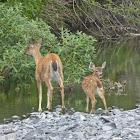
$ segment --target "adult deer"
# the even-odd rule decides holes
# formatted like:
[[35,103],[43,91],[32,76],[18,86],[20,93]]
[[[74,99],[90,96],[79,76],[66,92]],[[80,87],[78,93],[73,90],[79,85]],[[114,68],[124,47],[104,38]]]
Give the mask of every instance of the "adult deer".
[[52,82],[54,81],[58,81],[60,86],[61,93],[62,99],[62,111],[65,112],[64,97],[64,89],[63,80],[64,82],[63,74],[63,70],[61,61],[58,55],[54,53],[47,54],[43,59],[40,53],[40,48],[42,43],[42,39],[40,38],[37,43],[33,43],[31,39],[29,39],[29,45],[28,49],[25,54],[28,55],[32,55],[34,57],[36,65],[35,77],[36,77],[37,84],[39,95],[39,106],[38,111],[41,112],[42,110],[41,106],[42,98],[42,82],[46,82],[45,83],[48,88],[47,95],[47,109],[50,110],[52,109],[52,101],[53,91]]
[[94,107],[97,101],[95,98],[95,94],[97,93],[101,98],[104,104],[105,109],[106,113],[106,115],[108,115],[108,111],[105,98],[104,95],[104,91],[103,86],[100,80],[100,77],[102,77],[102,69],[104,69],[106,65],[106,60],[102,65],[101,67],[95,67],[95,66],[91,61],[89,67],[94,70],[93,74],[86,77],[84,79],[82,83],[82,87],[86,95],[86,99],[87,105],[86,112],[89,112],[88,105],[89,107],[89,97],[91,98],[92,104],[92,108],[90,112],[91,114],[94,113]]

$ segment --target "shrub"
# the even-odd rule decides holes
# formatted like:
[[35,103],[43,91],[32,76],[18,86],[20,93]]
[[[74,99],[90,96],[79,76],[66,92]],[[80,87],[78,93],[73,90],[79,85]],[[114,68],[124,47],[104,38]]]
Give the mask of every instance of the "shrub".
[[67,82],[71,81],[76,82],[80,82],[81,75],[82,76],[84,76],[88,71],[89,73],[89,64],[94,56],[95,51],[94,44],[96,40],[91,36],[87,35],[84,33],[78,31],[76,34],[71,33],[69,30],[65,29],[66,30],[61,29],[60,38],[61,38],[61,42],[55,45],[53,48],[58,55],[59,55],[62,61],[64,69],[65,75],[65,81]]
[[[33,57],[28,57],[24,55],[24,53],[27,49],[29,38],[33,38],[35,40],[42,37],[44,42],[43,44],[47,44],[48,42],[52,42],[48,44],[51,46],[54,43],[56,43],[57,39],[50,31],[50,27],[44,23],[41,19],[36,19],[36,21],[32,20],[30,20],[26,17],[25,16],[21,16],[21,7],[22,9],[21,5],[20,8],[16,6],[17,7],[8,7],[4,5],[0,5],[0,11],[1,9],[0,16],[0,28],[1,26],[0,33],[0,37],[1,35],[0,42],[1,46],[0,51],[0,62],[1,72],[5,68],[9,73],[12,78],[12,79],[23,80],[27,79],[31,80],[35,78],[34,77],[35,64],[32,58]],[[47,50],[44,50],[44,53],[47,53]]]
[[1,11],[0,16],[1,20],[0,21],[0,28],[1,26],[0,33],[1,38],[0,39],[1,46],[0,51],[0,71],[3,71],[4,69],[9,72],[10,76],[13,80],[16,80],[21,82],[27,80],[34,80],[35,76],[34,77],[35,69],[35,63],[32,57],[28,57],[24,55],[24,54],[27,49],[29,38],[33,38],[35,42],[39,38],[43,38],[43,43],[41,49],[41,53],[43,56],[51,52],[57,53],[60,57],[62,61],[64,68],[64,77],[67,83],[71,81],[78,82],[80,81],[80,77],[89,71],[88,66],[91,59],[94,55],[94,43],[96,40],[91,36],[89,36],[81,32],[77,32],[75,35],[66,30],[61,29],[59,40],[55,35],[51,33],[50,28],[47,24],[40,19],[33,20],[29,20],[26,16],[22,16],[21,11],[23,5],[13,7],[9,7],[1,4],[0,9]]
[[4,3],[9,6],[21,5],[23,6],[18,8],[21,8],[21,14],[24,15],[25,15],[29,18],[37,19],[35,18],[40,16],[40,12],[42,7],[45,7],[45,5],[43,5],[43,3],[49,1],[47,0],[42,0],[44,1],[40,0],[6,0],[8,1]]

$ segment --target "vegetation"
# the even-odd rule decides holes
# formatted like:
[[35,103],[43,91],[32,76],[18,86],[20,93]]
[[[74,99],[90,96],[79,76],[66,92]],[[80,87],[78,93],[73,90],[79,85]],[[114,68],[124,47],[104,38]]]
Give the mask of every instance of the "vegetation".
[[139,1],[135,0],[124,0],[120,1],[110,0],[59,0],[27,0],[29,1],[21,0],[7,0],[6,4],[10,6],[21,5],[22,5],[22,8],[21,13],[31,19],[35,19],[39,17],[43,19],[47,24],[47,25],[51,26],[51,31],[52,31],[56,34],[58,33],[59,29],[59,28],[63,27],[64,28],[68,28],[70,31],[75,32],[79,30],[100,38],[116,38],[122,36],[127,36],[132,34],[130,33],[139,33],[140,31],[139,27],[140,19],[139,15],[140,17]]
[[139,2],[136,0],[124,0],[120,1],[106,0],[77,0],[79,1],[74,0],[70,0],[64,1],[65,0],[62,0],[58,1],[50,1],[48,6],[46,7],[42,7],[41,16],[45,21],[45,22],[49,24],[53,27],[54,31],[61,26],[68,28],[72,31],[74,32],[78,29],[83,31],[94,36],[102,38],[116,38],[122,36],[131,35],[128,33],[139,33],[140,29],[139,28],[140,19],[139,14],[140,16]]
[[[35,41],[42,37],[43,43],[41,50],[43,56],[47,54],[52,52],[57,53],[60,57],[62,61],[64,68],[64,76],[66,82],[74,81],[75,82],[79,82],[81,76],[86,74],[89,71],[88,66],[89,62],[93,59],[95,51],[94,44],[96,41],[93,36],[104,38],[115,38],[120,36],[131,35],[131,33],[139,33],[139,26],[140,20],[139,16],[140,12],[137,0],[129,0],[117,1],[109,0],[105,1],[99,0],[98,2],[95,0],[54,0],[27,0],[29,1],[21,0],[3,0],[0,4],[0,19],[1,17],[0,24],[1,27],[0,32],[0,45],[1,43],[0,52],[0,82],[4,81],[3,72],[7,72],[13,80],[17,79],[17,81],[34,80],[35,64],[32,57],[26,57],[24,54],[27,48],[29,38],[33,38]],[[82,31],[87,33],[87,34],[80,32]]]
[[1,28],[0,33],[1,38],[0,39],[1,46],[0,51],[1,52],[0,57],[0,70],[1,72],[5,70],[9,72],[10,77],[15,80],[22,82],[25,80],[34,80],[35,67],[35,63],[32,57],[28,57],[24,55],[25,51],[27,50],[29,38],[33,38],[35,41],[40,38],[43,38],[43,44],[41,50],[43,56],[47,54],[52,52],[57,53],[60,57],[64,66],[64,76],[66,82],[74,81],[75,82],[79,82],[82,75],[84,75],[89,71],[88,66],[89,62],[90,62],[92,57],[94,57],[94,43],[96,40],[91,36],[89,36],[81,32],[77,32],[76,34],[71,33],[70,31],[61,29],[60,34],[58,39],[54,34],[51,33],[50,28],[45,22],[40,19],[36,18],[36,20],[30,19],[22,15],[22,5],[19,6],[9,7],[1,4],[0,8],[1,12],[0,17],[1,18],[0,23]]
[[19,10],[20,8],[21,14],[21,15],[25,15],[27,17],[31,19],[37,19],[35,18],[40,16],[40,12],[42,7],[45,7],[45,5],[43,5],[43,3],[49,1],[47,0],[3,0],[4,3],[5,1],[5,5],[15,7],[13,6],[18,6]]

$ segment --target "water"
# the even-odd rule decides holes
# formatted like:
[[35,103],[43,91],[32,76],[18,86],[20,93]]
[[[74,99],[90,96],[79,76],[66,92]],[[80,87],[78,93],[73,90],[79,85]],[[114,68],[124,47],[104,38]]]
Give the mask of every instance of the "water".
[[[96,57],[93,61],[95,65],[99,66],[106,60],[107,64],[103,72],[103,79],[108,79],[113,82],[119,82],[123,84],[124,81],[127,81],[126,92],[121,91],[108,91],[108,89],[105,90],[106,92],[105,96],[108,107],[115,106],[127,110],[135,108],[135,104],[140,102],[140,64],[139,66],[140,60],[140,43],[138,39],[133,39],[125,41],[118,41],[114,42],[104,41],[96,44],[97,53]],[[16,85],[7,80],[4,84],[4,85],[0,87],[0,123],[3,123],[3,118],[9,118],[14,115],[22,116],[33,111],[37,111],[38,107],[38,94],[37,87],[35,82],[31,84],[31,93],[27,90],[23,90],[17,93]],[[65,88],[65,105],[67,109],[73,108],[77,111],[85,112],[86,104],[85,95],[81,88],[81,84],[76,84],[74,85],[70,85],[70,88]],[[59,89],[57,85],[55,85],[55,92],[53,96],[53,107],[57,105],[61,104],[61,97]],[[42,108],[45,110],[47,103],[47,89],[45,85],[43,85],[43,93]],[[96,96],[97,102],[95,109],[100,108],[104,108],[103,104],[100,98]],[[91,109],[91,102],[90,107]]]

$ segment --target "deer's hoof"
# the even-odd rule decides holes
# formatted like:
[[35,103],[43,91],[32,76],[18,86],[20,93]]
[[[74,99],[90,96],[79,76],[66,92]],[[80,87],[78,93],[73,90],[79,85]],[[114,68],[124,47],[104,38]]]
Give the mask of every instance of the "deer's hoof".
[[62,113],[65,114],[66,113],[66,109],[64,108],[62,108]]
[[42,111],[42,109],[38,109],[38,112],[41,113]]
[[110,113],[106,112],[106,116],[109,116],[109,114]]
[[48,109],[49,113],[50,112],[54,111],[52,109]]
[[90,111],[90,114],[94,114],[94,111]]

